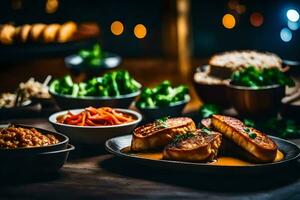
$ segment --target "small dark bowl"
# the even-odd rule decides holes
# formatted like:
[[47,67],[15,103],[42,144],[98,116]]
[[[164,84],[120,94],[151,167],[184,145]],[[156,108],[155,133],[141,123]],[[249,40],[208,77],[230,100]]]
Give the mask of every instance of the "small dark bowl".
[[[227,98],[227,89],[226,84],[221,84],[223,83],[218,84],[200,83],[195,81],[194,76],[193,78],[193,84],[197,94],[203,103],[210,103],[215,104],[222,107],[223,108],[228,108],[231,106],[230,102]],[[200,72],[206,72],[204,71],[208,70],[208,65],[201,65],[203,66],[199,66],[196,70],[195,73]]]
[[24,101],[21,105],[14,107],[8,108],[4,107],[0,108],[0,115],[7,115],[7,114],[19,112],[25,109],[26,109],[32,105],[34,103],[30,100],[28,100]]
[[43,153],[35,152],[27,155],[21,154],[14,154],[0,155],[0,159],[2,160],[0,167],[0,176],[5,177],[9,176],[13,174],[14,176],[31,177],[32,175],[53,172],[59,170],[63,166],[67,159],[70,151],[74,150],[76,148],[68,143],[67,148],[63,149],[54,151],[42,152]]
[[70,95],[63,95],[56,93],[53,91],[49,90],[49,92],[55,100],[58,106],[62,109],[74,109],[87,107],[91,106],[96,107],[106,107],[124,108],[128,108],[135,98],[140,94],[140,90],[136,91],[136,92],[124,95],[122,95],[115,97],[92,97],[94,96],[86,97],[74,97]]
[[291,103],[282,103],[282,108],[280,113],[282,117],[295,120],[295,121],[300,122],[300,117],[299,119],[300,113],[300,102],[298,101]]
[[76,73],[84,72],[88,72],[97,73],[102,71],[103,70],[108,69],[112,69],[120,65],[122,58],[116,54],[105,52],[105,57],[99,66],[87,66],[87,64],[85,64],[83,60],[80,56],[76,54],[72,55],[66,57],[64,61],[66,66],[72,71]]
[[237,86],[229,83],[228,88],[228,95],[230,98],[232,105],[240,115],[252,117],[264,117],[271,116],[277,114],[280,109],[281,100],[285,95],[285,86],[276,85],[266,86],[258,88],[253,88],[241,86]]
[[[51,145],[39,147],[19,148],[12,149],[0,148],[0,156],[10,156],[14,155],[23,156],[32,155],[32,154],[49,152],[53,151],[57,151],[62,150],[67,148],[69,142],[69,138],[66,136],[62,134],[55,132],[30,126],[14,124],[15,127],[32,128],[34,128],[41,133],[45,135],[46,134],[50,134],[54,136],[59,140],[59,143]],[[7,124],[2,124],[1,126],[0,124],[0,129],[5,128],[9,125]]]
[[34,103],[38,103],[42,105],[42,107],[45,107],[54,105],[55,103],[54,99],[50,97],[51,98],[43,98],[31,97],[31,101]]
[[20,106],[9,108],[0,108],[0,120],[6,120],[10,119],[23,118],[31,116],[31,117],[35,114],[39,113],[39,112],[41,109],[41,105],[36,103],[32,103],[32,101],[28,100],[28,101]]
[[169,106],[163,107],[145,108],[138,108],[138,109],[146,119],[147,120],[153,120],[161,118],[166,116],[175,117],[181,116],[183,110],[186,105],[190,100],[190,97],[185,100],[177,102]]

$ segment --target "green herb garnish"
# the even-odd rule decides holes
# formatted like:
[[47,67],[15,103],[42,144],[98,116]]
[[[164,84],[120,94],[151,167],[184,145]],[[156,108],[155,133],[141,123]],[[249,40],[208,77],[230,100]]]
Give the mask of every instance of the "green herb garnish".
[[250,132],[250,129],[247,127],[245,127],[244,130],[245,131],[248,133]]
[[251,139],[255,139],[257,136],[258,135],[253,132],[249,132],[248,135]]
[[199,110],[200,117],[203,118],[208,118],[215,114],[219,114],[221,113],[221,109],[216,105],[212,104],[205,104],[201,106]]
[[250,66],[245,69],[240,70],[233,73],[231,78],[232,80],[232,84],[236,85],[249,87],[254,88],[258,88],[264,86],[277,85],[293,87],[296,83],[292,79],[282,72],[277,68],[269,68],[259,69],[255,67],[251,66]]
[[167,121],[169,118],[169,116],[164,116],[166,117],[163,117],[159,119],[158,119],[155,121],[156,127],[163,128],[167,128],[168,126]]
[[254,121],[250,119],[244,119],[243,122],[246,126],[253,127],[254,127]]
[[192,133],[189,132],[187,133],[174,136],[176,137],[174,138],[172,143],[175,144],[183,140],[185,140],[194,136],[196,136]]
[[251,131],[250,128],[246,127],[245,126],[244,131],[247,132],[248,136],[253,139],[255,139],[257,135],[257,134]]
[[203,132],[208,135],[211,134],[211,130],[209,128],[205,127],[204,127],[200,130]]

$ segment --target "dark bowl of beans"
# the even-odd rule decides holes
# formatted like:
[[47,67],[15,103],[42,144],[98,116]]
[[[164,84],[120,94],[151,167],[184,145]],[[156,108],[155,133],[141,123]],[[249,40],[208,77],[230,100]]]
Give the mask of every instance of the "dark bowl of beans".
[[26,177],[31,177],[36,174],[40,174],[57,171],[63,166],[67,159],[70,151],[74,150],[74,146],[69,144],[69,138],[63,134],[29,126],[21,125],[0,125],[0,158],[1,162],[0,169],[0,178],[10,177],[10,175]]
[[20,155],[36,153],[42,153],[62,150],[67,148],[69,142],[69,138],[62,134],[55,132],[43,129],[33,127],[24,125],[20,125],[2,124],[0,127],[0,155],[9,155],[16,154]]

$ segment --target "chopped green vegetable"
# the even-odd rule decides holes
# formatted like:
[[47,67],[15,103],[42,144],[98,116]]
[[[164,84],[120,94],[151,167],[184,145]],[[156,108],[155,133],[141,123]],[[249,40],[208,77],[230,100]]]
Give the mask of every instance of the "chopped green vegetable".
[[278,85],[287,86],[291,87],[295,85],[294,81],[292,79],[282,72],[277,68],[270,68],[258,69],[252,66],[249,66],[248,68],[240,70],[241,71],[235,71],[232,75],[231,80],[232,78],[232,84],[236,85],[249,87],[254,88],[258,88],[263,86]]
[[103,52],[100,46],[100,44],[96,44],[90,49],[84,49],[79,51],[78,54],[83,60],[83,61],[87,66],[96,67],[100,65],[103,61],[104,57],[105,57]]
[[75,97],[78,96],[79,90],[79,85],[77,84],[73,84],[72,89],[72,94],[71,95]]
[[137,101],[136,106],[139,108],[153,108],[157,106],[160,107],[169,106],[177,102],[185,100],[189,97],[188,93],[188,89],[187,86],[183,85],[173,88],[171,85],[170,81],[166,80],[164,81],[154,88],[144,88],[142,92],[139,100]]
[[128,72],[123,70],[118,70],[120,71],[115,71],[104,74],[102,77],[96,77],[89,80],[85,82],[78,83],[73,83],[73,82],[70,76],[66,76],[61,79],[55,79],[50,85],[50,90],[55,92],[59,94],[70,95],[75,97],[82,96],[99,96],[103,97],[110,96],[118,96],[132,93],[138,91],[141,85],[130,76]]
[[70,76],[66,76],[63,78],[63,82],[67,85],[66,86],[72,87],[73,86],[73,82]]
[[203,118],[208,118],[215,114],[219,114],[221,113],[221,109],[216,105],[212,104],[205,104],[201,106],[199,110],[200,117]]

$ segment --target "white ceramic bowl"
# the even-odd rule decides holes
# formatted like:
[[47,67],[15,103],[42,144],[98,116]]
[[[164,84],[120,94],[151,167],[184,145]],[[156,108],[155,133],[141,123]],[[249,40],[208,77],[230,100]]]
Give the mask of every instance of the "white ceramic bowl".
[[106,126],[80,126],[63,124],[57,122],[57,117],[65,114],[69,111],[73,113],[73,114],[77,114],[83,111],[85,109],[78,109],[61,111],[53,114],[49,117],[49,121],[55,129],[56,131],[64,134],[68,136],[72,142],[79,144],[103,144],[108,139],[118,136],[127,134],[132,132],[142,119],[142,115],[137,112],[128,109],[124,109],[114,108],[118,111],[135,116],[136,120],[132,122],[118,125]]

